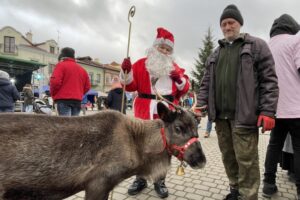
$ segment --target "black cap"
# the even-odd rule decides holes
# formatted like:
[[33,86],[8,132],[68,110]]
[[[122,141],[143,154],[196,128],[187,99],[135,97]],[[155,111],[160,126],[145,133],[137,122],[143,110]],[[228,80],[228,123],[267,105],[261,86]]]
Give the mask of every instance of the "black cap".
[[58,58],[58,60],[59,60],[64,57],[75,58],[75,53],[74,49],[70,48],[71,47],[66,47],[62,49],[60,54]]
[[228,18],[232,18],[236,20],[241,24],[239,25],[243,25],[243,18],[240,12],[237,7],[233,4],[228,5],[225,9],[224,9],[222,14],[220,18],[220,25],[222,21],[222,20]]

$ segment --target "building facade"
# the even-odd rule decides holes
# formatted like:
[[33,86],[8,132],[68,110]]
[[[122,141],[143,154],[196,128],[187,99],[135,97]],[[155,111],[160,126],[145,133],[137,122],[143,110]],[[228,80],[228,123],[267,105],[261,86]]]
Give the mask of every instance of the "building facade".
[[6,71],[10,74],[10,77],[14,78],[16,82],[15,83],[19,91],[21,90],[23,86],[27,83],[33,83],[35,88],[36,89],[41,88],[45,85],[48,85],[51,72],[57,62],[58,53],[59,49],[57,42],[54,40],[49,40],[43,43],[35,44],[32,41],[32,34],[33,33],[29,32],[24,36],[14,28],[9,26],[4,26],[0,31],[0,69]]
[[[58,60],[59,50],[59,46],[55,40],[51,39],[41,43],[33,43],[33,35],[30,31],[24,36],[18,31],[12,27],[6,26],[0,29],[0,70],[7,71],[16,82],[15,83],[20,92],[26,83],[30,83],[34,85],[35,91],[41,94],[44,90],[49,90],[49,84],[51,75]],[[92,89],[91,94],[99,93],[105,95],[110,89],[113,76],[118,76],[120,71],[120,64],[113,62],[110,64],[101,64],[97,59],[93,60],[88,56],[84,57],[77,57],[76,60],[88,73],[90,78]]]

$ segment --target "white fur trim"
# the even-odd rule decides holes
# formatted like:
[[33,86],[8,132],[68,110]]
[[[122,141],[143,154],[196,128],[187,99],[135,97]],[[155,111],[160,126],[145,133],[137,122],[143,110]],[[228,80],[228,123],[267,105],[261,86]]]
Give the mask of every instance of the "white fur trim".
[[124,78],[125,80],[125,72],[124,74],[123,70],[121,70],[119,76],[120,81],[122,84],[129,85],[133,80],[133,74],[132,70],[127,74],[126,83],[125,82]]
[[154,119],[153,118],[153,115],[156,114],[157,114],[157,101],[155,100],[151,100],[150,103],[149,113],[150,115],[150,120]]
[[[155,86],[158,92],[162,95],[168,95],[172,94],[172,79],[168,76],[163,76],[159,78],[156,83]],[[151,93],[154,94],[155,94],[155,93],[152,87],[151,88]]]
[[176,81],[175,84],[177,86],[178,90],[181,90],[179,91],[183,90],[184,87],[186,83],[186,79],[182,77],[181,79],[182,83],[180,84],[179,85]]
[[[168,95],[172,94],[172,81],[170,77],[168,76],[163,76],[159,78],[156,83],[155,86],[158,92],[162,95]],[[158,114],[157,109],[157,100],[152,99],[150,103],[150,119],[153,119],[153,116],[154,114]],[[155,93],[152,87],[151,88],[151,94],[154,94],[155,96]],[[167,107],[168,105],[168,104],[164,102],[166,105]],[[151,80],[151,77],[150,78]]]
[[159,38],[155,40],[153,44],[155,46],[161,44],[165,44],[173,48],[174,48],[174,44],[171,40],[162,38]]

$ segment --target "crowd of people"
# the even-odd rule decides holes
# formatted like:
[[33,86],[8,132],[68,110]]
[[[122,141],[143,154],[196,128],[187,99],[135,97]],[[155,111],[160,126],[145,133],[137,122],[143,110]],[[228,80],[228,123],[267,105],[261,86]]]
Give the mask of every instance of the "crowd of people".
[[[210,137],[213,122],[214,123],[220,151],[226,174],[229,181],[229,193],[223,199],[234,200],[240,199],[253,200],[258,200],[258,190],[261,183],[258,152],[259,131],[271,131],[264,168],[263,181],[263,193],[264,197],[270,197],[278,191],[276,181],[277,163],[286,160],[289,164],[288,168],[293,177],[297,189],[298,199],[300,198],[300,77],[300,27],[297,21],[288,14],[284,14],[274,20],[270,32],[270,39],[268,43],[257,37],[241,32],[244,21],[241,13],[235,5],[231,4],[226,7],[221,14],[219,24],[224,36],[218,42],[218,46],[208,58],[205,64],[206,69],[199,91],[196,91],[197,105],[195,112],[203,112],[198,107],[206,107],[208,116],[205,138]],[[124,90],[136,93],[133,106],[134,116],[141,119],[150,120],[159,118],[156,106],[159,99],[158,93],[165,99],[177,105],[190,89],[190,79],[185,73],[185,69],[181,67],[175,62],[174,55],[175,40],[173,34],[167,29],[159,27],[153,44],[147,51],[146,56],[132,63],[130,58],[124,58],[119,77],[113,77],[112,87],[104,104],[107,109],[112,109],[126,114],[126,97]],[[74,49],[67,47],[61,50],[57,63],[50,80],[50,94],[56,104],[58,115],[65,116],[78,116],[81,110],[85,113],[87,101],[87,93],[91,87],[88,73],[75,60],[75,53]],[[14,102],[21,98],[16,88],[9,80],[8,72],[0,71],[0,112],[14,112]],[[148,186],[146,178],[138,174],[128,190],[128,195],[136,195]],[[169,192],[165,180],[166,174],[153,181],[155,191],[160,198],[168,198]],[[25,107],[25,112],[32,112],[34,95],[30,84],[26,84],[23,90]],[[285,144],[289,156],[280,156]],[[192,99],[189,95],[185,104],[191,107]]]

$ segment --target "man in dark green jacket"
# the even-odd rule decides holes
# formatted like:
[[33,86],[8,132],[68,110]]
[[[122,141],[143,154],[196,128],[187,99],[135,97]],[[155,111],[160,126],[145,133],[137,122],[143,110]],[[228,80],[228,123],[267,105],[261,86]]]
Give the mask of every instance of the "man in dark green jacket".
[[258,190],[260,183],[260,177],[258,155],[258,127],[262,126],[263,131],[271,130],[275,124],[274,116],[276,111],[278,96],[277,76],[276,76],[273,57],[266,43],[261,39],[246,34],[240,33],[240,29],[243,24],[243,19],[241,13],[235,5],[229,5],[224,10],[220,19],[220,26],[225,38],[219,41],[219,46],[207,60],[205,73],[198,96],[198,106],[208,106],[208,110],[209,120],[216,121],[216,130],[219,144],[226,173],[228,177],[230,186],[230,192],[224,199],[237,199],[258,200]]

